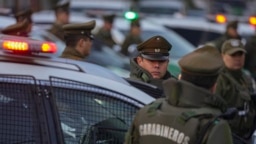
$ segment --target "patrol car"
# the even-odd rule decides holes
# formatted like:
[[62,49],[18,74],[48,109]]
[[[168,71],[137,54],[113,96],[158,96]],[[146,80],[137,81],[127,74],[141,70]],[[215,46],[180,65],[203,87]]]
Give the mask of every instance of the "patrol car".
[[153,101],[154,98],[130,85],[126,80],[116,75],[104,68],[93,64],[66,59],[58,58],[52,58],[48,55],[56,51],[56,46],[53,42],[39,41],[21,37],[0,35],[0,65],[1,69],[0,74],[0,113],[1,117],[0,122],[0,143],[8,144],[19,143],[31,143],[42,144],[46,143],[53,144],[61,144],[65,143],[69,144],[76,143],[86,144],[99,143],[123,144],[124,135],[127,130],[136,111],[143,106]]

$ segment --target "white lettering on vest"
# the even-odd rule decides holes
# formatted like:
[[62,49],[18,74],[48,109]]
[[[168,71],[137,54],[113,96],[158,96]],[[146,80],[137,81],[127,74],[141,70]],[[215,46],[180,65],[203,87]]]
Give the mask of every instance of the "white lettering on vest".
[[190,137],[185,135],[183,132],[181,132],[178,130],[168,126],[159,124],[150,123],[148,124],[144,124],[139,126],[139,128],[140,136],[144,136],[151,135],[162,137],[173,141],[177,143],[178,144],[188,144],[190,139]]

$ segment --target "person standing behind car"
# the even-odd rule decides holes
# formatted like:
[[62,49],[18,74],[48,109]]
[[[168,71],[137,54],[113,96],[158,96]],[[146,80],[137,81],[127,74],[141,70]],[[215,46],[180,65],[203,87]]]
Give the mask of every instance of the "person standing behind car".
[[137,112],[130,128],[126,136],[125,144],[205,144],[232,144],[232,137],[230,128],[227,121],[218,118],[226,108],[226,104],[224,100],[213,94],[215,89],[215,84],[219,73],[222,67],[223,63],[220,55],[216,48],[209,46],[204,46],[182,57],[179,62],[181,69],[181,80],[177,80],[170,78],[164,81],[163,84],[164,92],[167,98],[161,98],[156,100],[150,104],[145,106]]
[[22,23],[24,23],[24,21],[28,21],[26,23],[26,27],[24,31],[23,29],[23,34],[21,34],[21,36],[28,37],[30,32],[32,31],[32,27],[33,23],[31,15],[32,15],[33,11],[29,8],[22,10],[16,12],[14,16],[16,20],[16,22],[17,24]]
[[1,30],[2,35],[3,34],[16,36],[27,37],[28,37],[28,35],[30,31],[30,24],[27,19],[25,19],[21,22],[19,22],[12,25],[8,26],[5,28]]
[[238,21],[233,21],[229,22],[226,26],[226,30],[223,36],[220,37],[208,43],[209,44],[216,47],[219,51],[221,54],[221,50],[223,43],[227,40],[232,39],[236,39],[240,40],[242,39],[240,35],[239,35],[237,30],[238,26]]
[[139,20],[135,20],[131,22],[130,31],[128,35],[126,36],[121,48],[121,53],[127,56],[129,56],[134,52],[129,52],[129,46],[131,46],[133,44],[138,44],[143,42],[141,37],[140,34],[141,36],[141,31],[140,24]]
[[113,48],[114,45],[116,45],[116,43],[113,39],[113,37],[111,33],[112,27],[113,27],[113,23],[115,18],[115,15],[113,14],[109,14],[111,15],[104,15],[103,17],[104,23],[103,25],[95,35],[95,39],[96,38],[101,41],[106,45],[110,47],[111,48]]
[[254,78],[256,81],[256,55],[255,57],[256,51],[256,34],[255,34],[251,36],[246,43],[245,48],[247,52],[245,59],[245,64],[244,68],[248,70]]
[[131,70],[130,73],[130,79],[136,80],[152,84],[156,86],[160,89],[162,89],[162,81],[172,77],[172,76],[168,71],[167,69],[169,61],[169,51],[171,50],[172,46],[164,37],[160,36],[157,35],[152,37],[145,41],[141,43],[137,46],[138,56],[135,58],[131,58],[130,61]]
[[234,39],[229,40],[225,41],[222,47],[222,58],[224,62],[225,67],[220,74],[218,78],[217,83],[216,94],[221,96],[227,103],[229,107],[235,107],[239,109],[239,113],[234,119],[229,121],[233,133],[234,133],[244,139],[249,141],[255,129],[255,122],[256,110],[255,104],[251,96],[254,91],[252,87],[253,78],[249,77],[244,73],[242,69],[243,69],[246,51],[243,44],[240,40]]
[[63,58],[65,58],[77,60],[82,60],[86,58],[90,53],[92,44],[93,36],[91,33],[92,29],[94,29],[95,25],[95,20],[84,23],[76,24],[67,24],[63,26],[65,42],[66,43],[66,47],[61,56]]
[[62,28],[62,26],[69,23],[69,8],[70,2],[66,0],[61,0],[63,1],[59,1],[54,8],[56,20],[55,21],[49,30],[49,32],[53,34],[61,40],[64,41],[64,32]]

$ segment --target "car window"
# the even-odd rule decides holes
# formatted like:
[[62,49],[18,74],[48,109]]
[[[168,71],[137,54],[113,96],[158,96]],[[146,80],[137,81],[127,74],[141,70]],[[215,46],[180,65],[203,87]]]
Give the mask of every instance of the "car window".
[[61,124],[64,137],[66,143],[98,143],[102,142],[107,143],[121,143],[124,141],[125,133],[128,129],[130,125],[134,115],[138,109],[143,105],[135,100],[130,99],[123,95],[109,90],[86,84],[57,78],[51,78],[53,94],[56,99],[57,106],[59,111]]
[[38,122],[39,120],[36,113],[36,105],[37,103],[35,99],[35,92],[36,88],[35,86],[35,82],[32,77],[28,77],[22,76],[24,78],[13,76],[0,75],[0,116],[1,114],[0,123],[0,143],[8,144],[15,143],[19,143],[34,144],[39,143],[40,139],[39,123]]
[[191,29],[177,28],[165,26],[169,29],[171,29],[176,32],[187,40],[195,46],[197,46],[204,43],[215,39],[221,36],[222,34],[215,32],[205,31],[197,29]]

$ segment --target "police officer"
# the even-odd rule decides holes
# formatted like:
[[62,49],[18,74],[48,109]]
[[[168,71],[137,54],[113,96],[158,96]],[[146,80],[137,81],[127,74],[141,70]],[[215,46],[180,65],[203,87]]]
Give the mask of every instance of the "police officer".
[[245,69],[249,70],[249,71],[252,75],[254,78],[255,80],[256,78],[256,59],[255,55],[256,51],[256,34],[255,34],[251,36],[248,40],[245,46],[245,48],[247,52],[245,60]]
[[15,16],[16,22],[17,23],[23,23],[25,19],[27,21],[26,24],[27,22],[26,26],[27,24],[26,29],[26,34],[24,33],[20,36],[23,36],[28,37],[30,32],[31,32],[33,23],[32,19],[32,15],[33,11],[29,8],[22,10],[16,12],[14,16]]
[[49,32],[50,32],[60,39],[64,41],[64,33],[62,27],[64,25],[69,23],[69,8],[70,2],[66,0],[61,0],[63,1],[59,1],[54,8],[56,20],[52,26],[49,30]]
[[113,48],[114,45],[116,45],[116,43],[113,39],[113,37],[111,33],[112,27],[113,27],[113,23],[115,18],[115,15],[113,14],[109,14],[111,15],[104,15],[103,17],[104,23],[103,25],[95,35],[95,39],[96,38],[101,41],[103,42],[101,43],[103,43],[111,48]]
[[12,25],[8,26],[1,31],[3,34],[17,36],[28,37],[28,34],[30,30],[30,24],[27,19],[24,19],[24,20],[18,23],[16,23]]
[[134,20],[133,22],[132,20],[130,27],[130,31],[128,35],[126,37],[122,45],[121,49],[121,53],[127,56],[132,56],[133,52],[129,52],[129,46],[133,45],[134,44],[138,44],[143,42],[141,36],[140,37],[141,33],[140,24],[139,20]]
[[221,96],[225,99],[229,107],[236,107],[239,109],[239,113],[233,120],[229,121],[231,127],[233,132],[244,139],[249,140],[255,128],[255,120],[256,112],[255,105],[251,99],[251,95],[253,91],[252,85],[253,79],[249,77],[242,70],[244,65],[245,55],[246,51],[243,44],[240,40],[234,39],[229,40],[225,41],[222,47],[222,58],[226,67],[221,72],[217,81],[217,86],[216,93]]
[[207,43],[210,44],[216,47],[219,51],[220,52],[221,52],[221,48],[223,44],[226,40],[232,39],[236,39],[240,40],[242,39],[240,35],[239,35],[237,31],[238,25],[238,21],[233,21],[229,22],[226,26],[226,30],[223,36],[220,37],[216,39],[211,42]]
[[161,89],[162,89],[162,81],[172,77],[172,76],[168,71],[167,69],[169,61],[169,51],[171,50],[172,46],[164,37],[160,36],[156,35],[158,36],[154,36],[143,42],[138,45],[137,46],[138,56],[135,58],[131,58],[130,61],[131,70],[130,73],[130,78],[134,80],[137,80],[155,85],[156,86]]
[[219,72],[223,64],[219,53],[214,47],[208,46],[204,46],[184,56],[179,62],[181,69],[181,80],[176,80],[171,78],[163,82],[163,85],[166,98],[161,98],[148,105],[147,105],[137,112],[130,128],[126,136],[125,144],[157,144],[155,143],[164,144],[196,144],[200,143],[209,144],[232,144],[232,138],[230,128],[227,122],[221,119],[217,119],[218,115],[221,115],[221,111],[226,109],[225,102],[220,97],[213,95],[216,80]]
[[90,21],[85,23],[75,24],[67,24],[63,26],[64,33],[65,37],[66,47],[61,56],[63,58],[65,58],[77,60],[83,60],[84,58],[90,54],[92,44],[93,36],[91,33],[91,31],[95,26],[95,20]]

